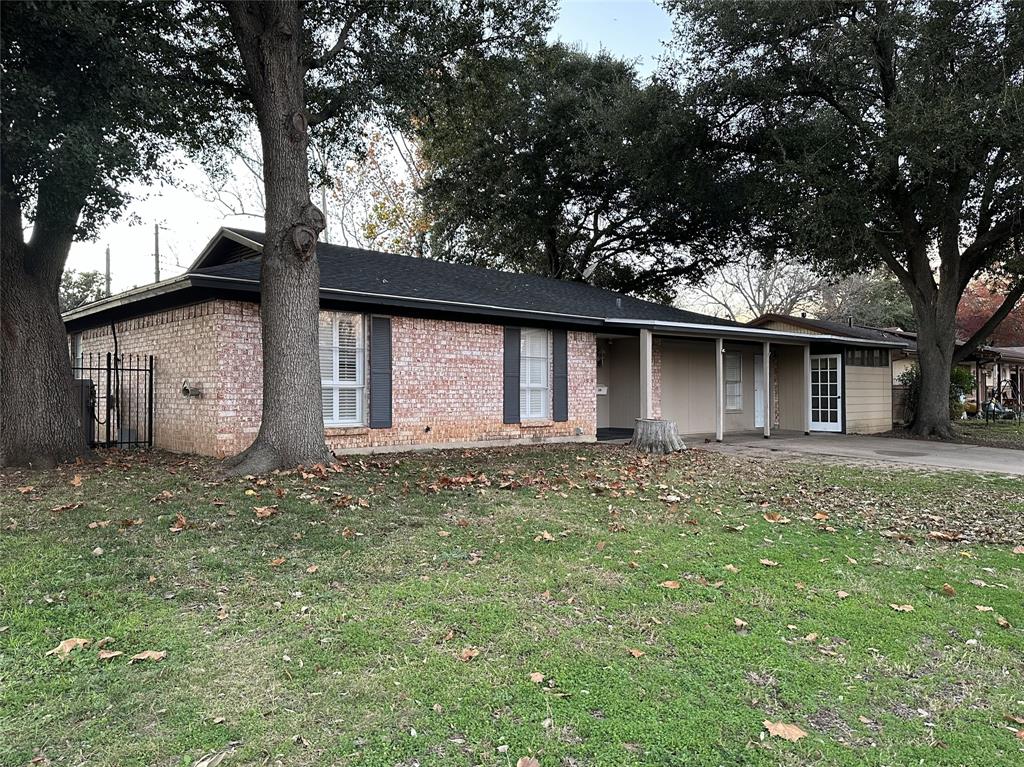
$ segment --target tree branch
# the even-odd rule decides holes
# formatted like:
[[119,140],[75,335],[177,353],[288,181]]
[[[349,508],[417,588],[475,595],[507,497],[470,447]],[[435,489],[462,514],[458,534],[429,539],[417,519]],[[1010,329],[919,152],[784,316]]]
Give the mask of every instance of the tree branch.
[[974,334],[969,340],[954,350],[953,359],[954,364],[962,361],[979,347],[984,340],[988,338],[1016,306],[1024,294],[1024,278],[1022,278],[1014,288],[1007,294],[999,308],[991,316]]

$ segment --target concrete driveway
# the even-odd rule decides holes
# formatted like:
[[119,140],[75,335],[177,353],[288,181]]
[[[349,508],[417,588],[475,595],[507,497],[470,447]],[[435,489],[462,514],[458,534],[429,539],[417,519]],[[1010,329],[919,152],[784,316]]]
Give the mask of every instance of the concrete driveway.
[[778,453],[794,456],[825,456],[847,459],[855,463],[886,463],[936,469],[971,471],[981,473],[998,473],[1024,476],[1024,450],[1007,449],[917,440],[856,435],[783,433],[767,439],[760,435],[726,435],[726,441],[717,445],[713,443],[703,446],[723,451],[743,453],[753,451],[769,454]]

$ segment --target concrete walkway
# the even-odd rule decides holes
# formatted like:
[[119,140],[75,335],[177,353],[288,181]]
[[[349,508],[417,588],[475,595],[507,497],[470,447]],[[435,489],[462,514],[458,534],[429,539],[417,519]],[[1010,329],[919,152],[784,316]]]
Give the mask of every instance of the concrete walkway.
[[885,463],[937,469],[968,471],[982,473],[997,473],[1024,476],[1024,450],[1007,449],[928,441],[855,435],[785,433],[766,439],[760,435],[751,434],[727,435],[723,444],[710,443],[702,446],[710,449],[739,453],[754,451],[766,454],[779,453],[791,456],[809,456],[845,458],[857,463]]

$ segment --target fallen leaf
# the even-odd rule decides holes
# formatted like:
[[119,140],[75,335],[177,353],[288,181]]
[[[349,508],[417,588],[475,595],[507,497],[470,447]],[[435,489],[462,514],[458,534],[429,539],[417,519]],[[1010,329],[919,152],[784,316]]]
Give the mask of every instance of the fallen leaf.
[[[218,767],[231,752],[230,749],[206,755],[201,758],[192,765],[192,767]],[[224,718],[220,718],[222,723]],[[218,723],[215,719],[214,724]]]
[[99,520],[90,522],[87,526],[90,529],[98,529],[105,528],[109,526],[111,522],[110,520]]
[[734,620],[734,626],[739,632],[748,628],[749,623],[737,617]]
[[759,563],[766,567],[775,567],[779,566],[779,562],[768,559],[759,559]]
[[164,651],[145,650],[134,655],[130,659],[130,663],[149,661],[159,662],[166,658],[168,652]]
[[540,763],[536,758],[523,756],[519,758],[516,763],[516,767],[540,767]]
[[114,642],[114,637],[106,636],[97,641],[94,646],[97,649],[101,649]]
[[993,608],[989,606],[980,605],[976,605],[975,607],[977,611],[982,612],[992,612]]
[[647,654],[643,651],[638,649],[632,648],[627,648],[628,653],[634,658],[639,658],[644,656]]
[[679,589],[681,586],[680,582],[673,580],[666,580],[659,584],[662,588],[671,589]]
[[462,649],[458,656],[459,661],[468,662],[478,656],[480,651],[474,647],[467,647]]
[[30,493],[34,491],[34,486],[21,486],[17,488],[18,492],[22,494],[26,494]]
[[104,553],[104,549],[101,547],[96,546],[91,552],[93,556],[102,556]]
[[168,501],[173,498],[173,492],[169,490],[165,489],[159,493],[151,498],[150,501],[152,503],[163,503]]
[[176,515],[175,523],[169,528],[171,532],[177,533],[183,531],[187,525],[187,520],[185,516],[179,512]]
[[269,564],[273,567],[277,567],[285,563],[286,559],[283,557],[278,557],[271,560]]
[[55,655],[62,657],[66,657],[74,650],[90,644],[91,640],[82,638],[70,638],[62,641],[54,648],[45,653],[46,656]]
[[850,596],[849,593],[842,590],[840,590],[836,592],[837,597],[841,600],[848,598]]
[[807,732],[795,725],[778,722],[772,722],[764,719],[763,724],[770,736],[781,738],[791,742],[795,742],[807,736]]
[[812,519],[819,521],[824,521],[829,519],[829,514],[819,511],[813,515]]
[[51,508],[51,512],[57,513],[71,511],[80,508],[83,504],[80,502],[73,503],[69,503],[56,506]]
[[104,661],[110,660],[117,657],[122,656],[124,653],[120,651],[112,650],[107,650],[103,649],[98,652],[97,656],[99,660]]
[[914,610],[913,606],[909,604],[890,604],[889,607],[895,611],[900,612],[913,612]]
[[763,515],[763,518],[770,523],[787,524],[791,521],[778,512],[772,511]]
[[942,592],[947,596],[952,597],[956,595],[956,590],[948,583],[944,583],[942,587]]
[[265,519],[272,516],[278,512],[278,508],[275,504],[271,506],[262,506],[253,508],[256,517],[260,519]]
[[437,531],[439,532],[437,533],[439,537],[448,537],[450,536],[450,532],[442,529]]
[[1016,555],[1024,555],[1024,545],[1017,545],[1012,549],[1012,553]]
[[79,487],[82,485],[83,479],[81,475],[77,474],[69,481],[72,486]]
[[306,573],[311,574],[316,573],[318,569],[318,566],[314,564],[310,565],[306,568]]
[[996,619],[997,625],[1003,628],[1011,628],[1012,624],[1005,617],[1001,616],[997,616]]
[[555,538],[548,530],[544,530],[533,538],[534,542],[538,542],[543,541],[550,542],[555,540]]
[[603,552],[606,546],[606,542],[604,541],[598,541],[596,545],[596,548],[598,552]]
[[539,672],[532,672],[529,676],[530,681],[538,684],[543,682],[545,678],[544,674]]
[[727,571],[734,574],[739,572],[739,568],[732,564],[728,564],[723,567]]

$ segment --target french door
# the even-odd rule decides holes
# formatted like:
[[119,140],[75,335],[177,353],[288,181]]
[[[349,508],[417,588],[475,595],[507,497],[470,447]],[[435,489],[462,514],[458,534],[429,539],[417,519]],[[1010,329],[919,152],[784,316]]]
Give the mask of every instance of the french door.
[[841,355],[837,354],[827,354],[825,355],[812,355],[810,359],[811,431],[841,432],[843,428],[842,387]]

